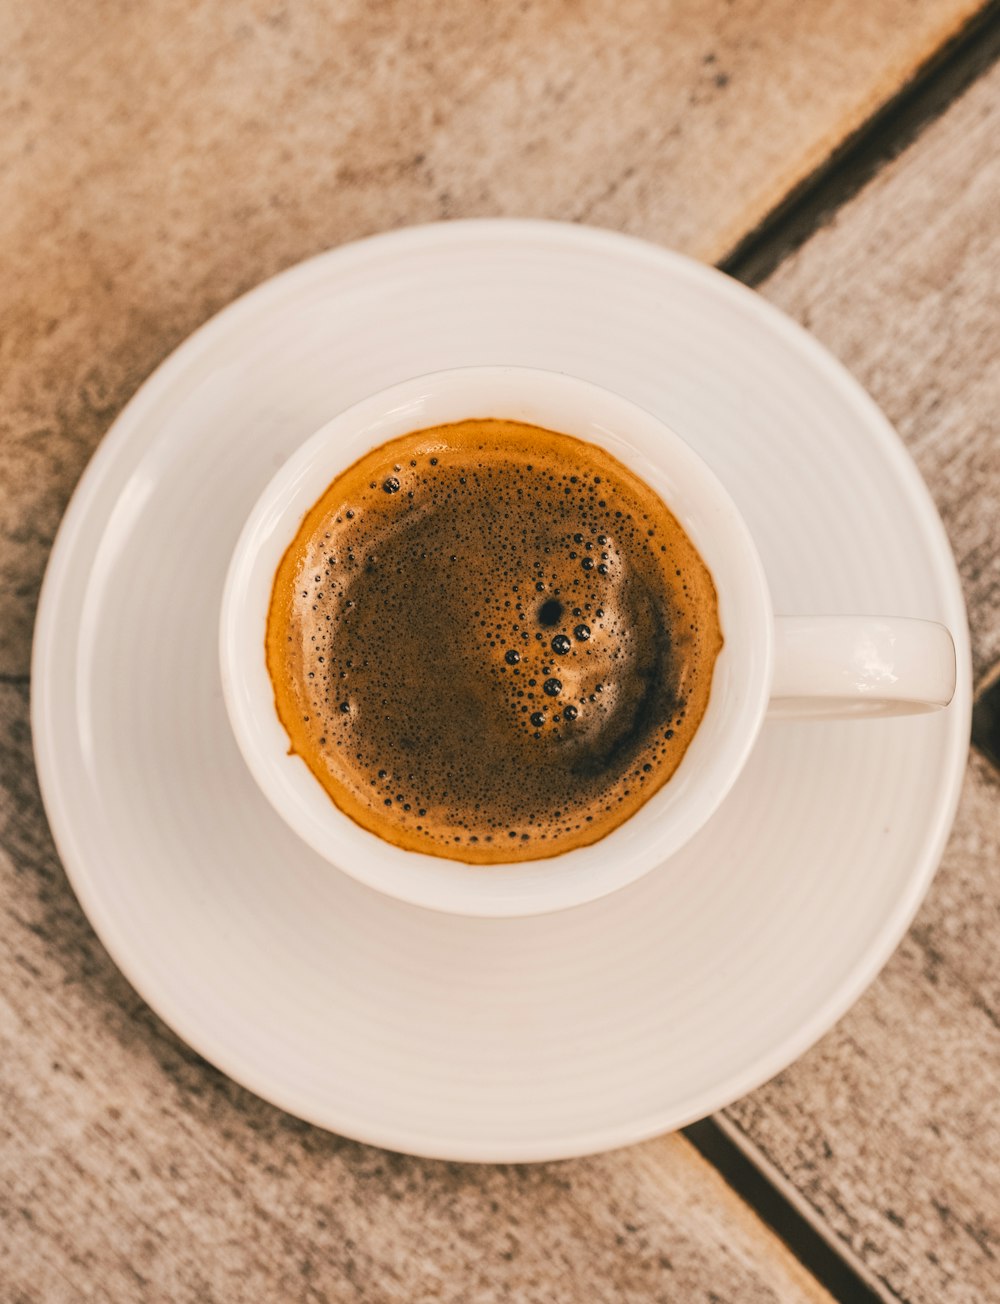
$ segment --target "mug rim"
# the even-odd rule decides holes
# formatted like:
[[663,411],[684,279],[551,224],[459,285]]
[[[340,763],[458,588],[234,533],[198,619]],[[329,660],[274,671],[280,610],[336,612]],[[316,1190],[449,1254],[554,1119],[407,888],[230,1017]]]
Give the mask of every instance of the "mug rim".
[[[774,658],[774,620],[765,574],[749,529],[724,486],[697,453],[661,419],[615,392],[568,373],[510,366],[459,367],[412,377],[364,398],[328,420],[287,459],[262,490],[239,535],[225,579],[219,625],[219,657],[224,699],[237,744],[259,788],[290,827],[325,860],[372,888],[412,904],[453,913],[480,916],[525,916],[585,904],[633,882],[684,846],[709,819],[734,784],[756,740],[767,708]],[[404,849],[359,826],[338,808],[300,758],[289,753],[288,737],[278,717],[264,655],[266,619],[275,570],[304,516],[334,478],[367,451],[399,435],[429,426],[475,416],[505,417],[555,429],[606,448],[660,494],[706,562],[716,584],[724,644],[715,665],[708,707],[675,774],[624,822],[596,842],[543,859],[480,866]]]

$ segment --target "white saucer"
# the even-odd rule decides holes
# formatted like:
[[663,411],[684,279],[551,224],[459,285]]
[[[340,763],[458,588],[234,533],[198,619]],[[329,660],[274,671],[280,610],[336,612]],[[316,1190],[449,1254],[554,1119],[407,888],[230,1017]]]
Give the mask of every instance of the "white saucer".
[[[971,703],[967,629],[956,571],[932,501],[897,438],[867,396],[817,344],[764,301],[716,272],[624,236],[555,224],[485,221],[410,229],[335,250],[275,278],[218,315],[176,351],[125,409],[88,468],[61,527],[43,590],[34,654],[33,726],[44,801],[69,877],[101,939],[139,993],[196,1050],[252,1090],[301,1117],[361,1140],[429,1156],[494,1160],[544,1159],[597,1151],[681,1125],[750,1090],[801,1054],[857,997],[894,949],[929,884],[951,823],[965,761]],[[229,733],[217,671],[216,632],[222,578],[245,515],[275,468],[314,428],[362,395],[422,371],[502,362],[574,372],[637,400],[687,437],[729,487],[756,537],[781,612],[879,612],[942,619],[957,637],[960,677],[956,703],[940,715],[872,722],[769,725],[737,789],[695,843],[642,881],[586,908],[518,921],[450,917],[388,901],[331,868],[296,839],[258,792]]]

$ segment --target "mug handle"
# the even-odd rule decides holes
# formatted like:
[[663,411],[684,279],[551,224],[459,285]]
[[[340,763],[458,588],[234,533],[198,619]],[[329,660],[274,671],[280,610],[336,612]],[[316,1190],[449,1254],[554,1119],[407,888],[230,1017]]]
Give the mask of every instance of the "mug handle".
[[954,695],[956,683],[956,653],[951,633],[941,624],[921,619],[856,616],[780,616],[775,618],[775,662],[768,716],[788,718],[873,717],[923,713],[946,707]]

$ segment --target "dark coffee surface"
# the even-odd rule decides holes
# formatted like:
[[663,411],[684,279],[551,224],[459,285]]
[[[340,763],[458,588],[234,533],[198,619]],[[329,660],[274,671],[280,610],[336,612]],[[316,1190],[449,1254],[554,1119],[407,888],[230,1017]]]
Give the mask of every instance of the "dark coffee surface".
[[400,846],[473,862],[515,861],[550,855],[595,841],[628,818],[674,772],[704,712],[721,639],[713,580],[678,522],[650,488],[603,450],[566,435],[507,421],[472,420],[413,433],[374,450],[337,479],[305,518],[276,575],[267,629],[267,656],[278,712],[293,746],[338,806],[358,823]]

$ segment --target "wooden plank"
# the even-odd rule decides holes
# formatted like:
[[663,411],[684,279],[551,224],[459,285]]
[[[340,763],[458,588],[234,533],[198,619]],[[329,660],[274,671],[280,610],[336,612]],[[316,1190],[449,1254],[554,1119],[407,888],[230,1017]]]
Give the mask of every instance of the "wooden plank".
[[[894,1295],[913,1304],[1000,1299],[1000,774],[983,758],[973,753],[957,824],[938,876],[909,936],[873,988],[829,1036],[787,1072],[728,1111],[728,1117]],[[1000,266],[1000,73],[997,66],[768,281],[764,292],[810,327],[858,374],[897,425],[931,486],[955,548],[969,605],[977,677],[1000,660],[1000,470],[997,270]]]
[[397,0],[387,4],[224,0],[198,7],[185,0],[126,6],[106,0],[55,6],[0,0],[5,62],[0,77],[0,246],[5,254],[0,296],[0,518],[0,675],[26,672],[35,594],[47,550],[67,498],[96,442],[141,380],[188,332],[237,293],[306,255],[376,230],[444,217],[500,214],[549,216],[623,228],[710,259],[721,257],[977,11],[984,0],[831,0],[815,6],[792,0],[595,1],[584,6],[528,0],[518,7]]
[[695,1304],[732,1300],[773,1304],[831,1304],[827,1295],[679,1135],[593,1159],[532,1167],[444,1164],[406,1158],[358,1145],[298,1122],[231,1083],[178,1042],[134,994],[95,939],[65,879],[47,833],[32,771],[25,685],[0,685],[0,914],[0,1295],[6,1301],[76,1304],[82,1298],[203,1303],[212,1300],[480,1301],[527,1299],[550,1302],[683,1300]]

